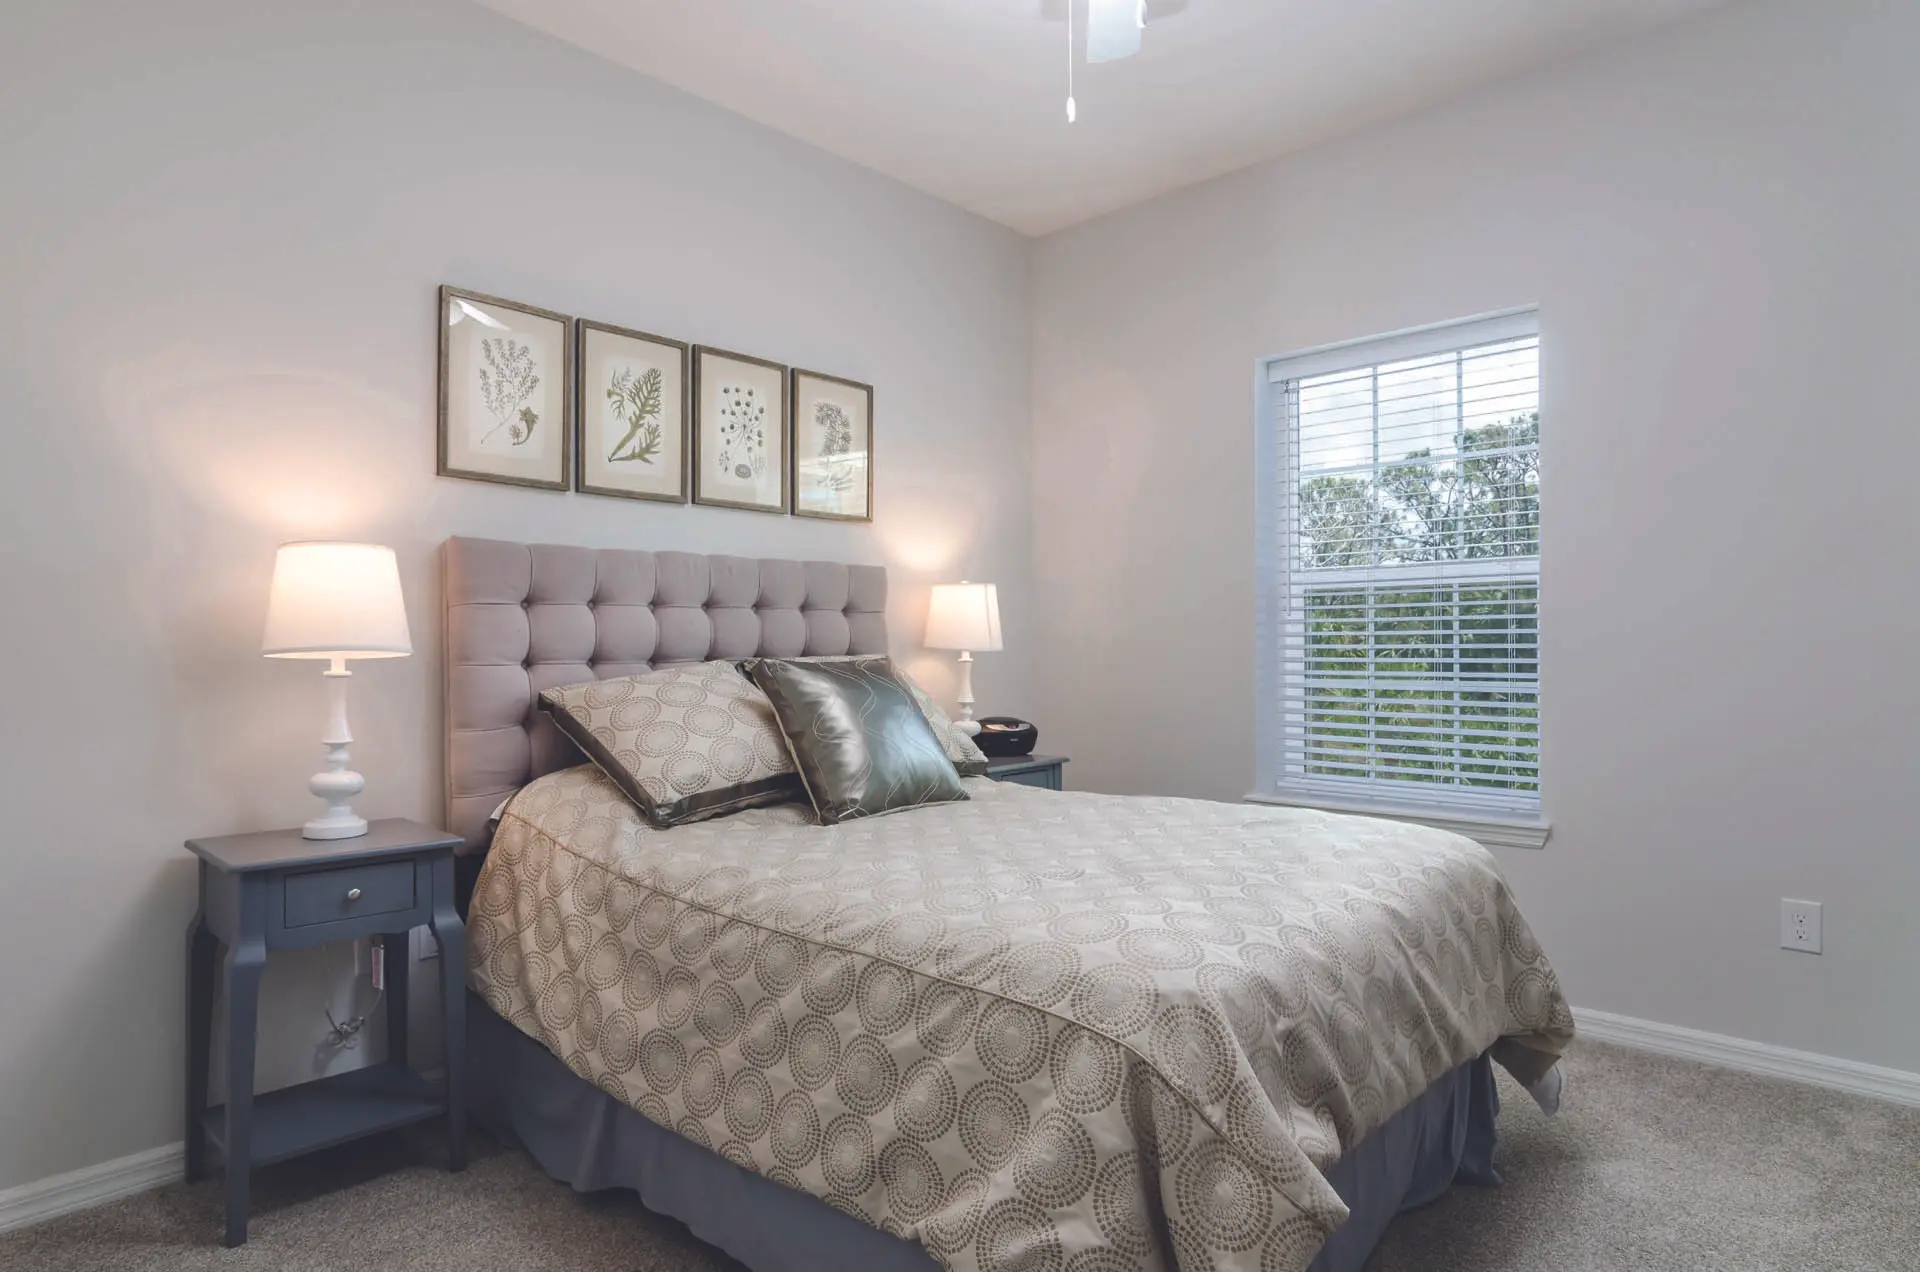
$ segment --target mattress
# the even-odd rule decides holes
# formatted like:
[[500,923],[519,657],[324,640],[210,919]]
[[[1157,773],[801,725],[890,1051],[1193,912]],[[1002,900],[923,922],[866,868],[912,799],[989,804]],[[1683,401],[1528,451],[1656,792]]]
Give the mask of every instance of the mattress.
[[874,1228],[918,1242],[948,1270],[1059,1267],[1079,1272],[1219,1267],[1303,1272],[1349,1213],[1327,1176],[1338,1160],[1446,1075],[1486,1050],[1531,1086],[1572,1037],[1572,1019],[1556,979],[1489,854],[1469,840],[1428,828],[1302,810],[1067,793],[970,780],[968,801],[823,828],[796,804],[654,831],[598,771],[584,766],[536,779],[505,810],[470,915],[473,986],[493,1010],[626,1107],[761,1176],[812,1194]]

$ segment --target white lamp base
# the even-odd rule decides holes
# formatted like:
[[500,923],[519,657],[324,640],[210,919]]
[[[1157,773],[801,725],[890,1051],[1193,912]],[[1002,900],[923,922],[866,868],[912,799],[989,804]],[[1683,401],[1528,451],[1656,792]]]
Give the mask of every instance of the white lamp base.
[[970,737],[976,736],[981,730],[981,725],[973,719],[974,698],[971,681],[972,654],[962,650],[959,654],[960,679],[957,701],[960,715],[953,723],[955,728]]
[[353,812],[351,808],[343,805],[305,823],[302,829],[303,838],[311,840],[332,840],[358,837],[368,832],[368,821]]
[[343,659],[336,658],[325,675],[328,684],[330,713],[327,731],[322,743],[327,747],[328,764],[326,769],[313,775],[309,783],[310,792],[327,802],[327,810],[304,824],[301,835],[308,840],[333,840],[357,837],[368,833],[368,822],[351,809],[349,801],[365,789],[365,779],[361,774],[348,768],[348,744],[353,740],[347,725],[345,706],[346,681],[350,676]]

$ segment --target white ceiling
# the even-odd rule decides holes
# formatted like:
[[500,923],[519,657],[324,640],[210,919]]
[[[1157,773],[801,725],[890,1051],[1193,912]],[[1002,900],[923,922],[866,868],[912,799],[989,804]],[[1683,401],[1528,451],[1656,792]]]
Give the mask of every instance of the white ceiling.
[[1047,233],[1142,199],[1270,157],[1716,5],[1726,0],[1196,0],[1149,24],[1139,56],[1077,70],[1078,124],[1064,119],[1066,37],[1059,0],[478,0],[490,8],[1031,235]]

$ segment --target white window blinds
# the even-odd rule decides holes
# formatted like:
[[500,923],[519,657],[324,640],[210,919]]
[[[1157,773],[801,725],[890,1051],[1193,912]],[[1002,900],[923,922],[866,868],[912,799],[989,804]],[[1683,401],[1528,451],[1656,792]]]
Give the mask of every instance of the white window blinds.
[[1273,471],[1261,555],[1268,610],[1262,631],[1263,682],[1273,696],[1264,715],[1262,757],[1267,792],[1304,801],[1425,808],[1459,814],[1536,816],[1539,809],[1539,348],[1537,318],[1531,310],[1318,351],[1268,363],[1272,437],[1261,449]]

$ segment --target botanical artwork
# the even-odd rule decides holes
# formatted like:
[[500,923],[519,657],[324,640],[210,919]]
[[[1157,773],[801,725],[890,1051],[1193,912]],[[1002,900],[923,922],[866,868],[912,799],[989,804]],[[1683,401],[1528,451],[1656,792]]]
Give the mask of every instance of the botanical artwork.
[[814,408],[814,423],[819,432],[819,452],[827,466],[820,479],[823,489],[841,494],[851,488],[857,475],[848,462],[852,458],[853,430],[851,421],[845,410],[832,402],[817,402]]
[[525,445],[531,438],[539,422],[538,411],[525,404],[539,386],[540,380],[530,347],[504,337],[480,342],[484,364],[478,373],[482,401],[497,423],[479,439],[482,447],[493,441],[503,427],[508,429],[506,440],[513,446]]
[[609,463],[653,463],[662,448],[662,376],[659,368],[649,368],[637,376],[632,368],[625,368],[614,375],[605,393],[615,418],[627,426],[627,431],[616,441],[607,457]]
[[720,404],[718,408],[718,447],[714,456],[715,465],[720,473],[738,480],[750,481],[764,473],[766,454],[766,405],[750,385],[723,384],[720,389]]
[[440,370],[439,470],[442,475],[566,489],[571,448],[568,320],[564,315],[443,286],[440,304]]
[[696,350],[696,460],[694,500],[699,503],[777,512],[786,511],[787,426],[786,369],[776,363],[708,348]]
[[580,489],[584,492],[678,502],[685,502],[687,346],[677,341],[582,320],[579,325]]
[[871,520],[872,388],[866,384],[796,369],[792,377],[793,460],[792,491],[793,510],[796,515],[848,520]]

